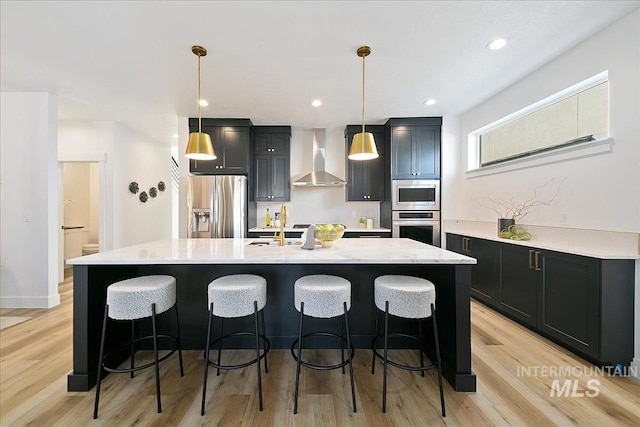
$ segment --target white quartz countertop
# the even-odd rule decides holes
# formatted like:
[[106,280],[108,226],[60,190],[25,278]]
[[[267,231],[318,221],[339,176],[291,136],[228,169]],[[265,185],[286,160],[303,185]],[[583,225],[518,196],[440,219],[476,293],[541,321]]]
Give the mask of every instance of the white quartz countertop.
[[481,225],[457,223],[456,221],[448,221],[444,228],[445,233],[450,233],[528,247],[567,253],[601,259],[640,259],[638,252],[639,238],[637,234],[594,231],[593,230],[559,229],[524,226],[534,237],[528,241],[519,241],[501,238],[497,236],[497,228],[494,223],[488,228]]
[[[353,232],[368,233],[366,232],[375,233],[386,232],[390,233],[392,230],[385,228],[371,228],[369,229],[365,228],[347,227],[344,232]],[[255,227],[248,230],[250,232],[279,232],[279,227]],[[304,232],[307,228],[299,228],[285,227],[284,230],[286,232]]]
[[[162,240],[103,252],[67,260],[68,265],[115,265],[138,264],[281,264],[296,263],[301,264],[352,263],[373,264],[476,264],[476,259],[405,238],[380,239],[373,245],[370,239],[340,239],[334,242],[332,248],[322,248],[318,246],[313,250],[303,250],[300,245],[293,244],[284,246],[270,245],[250,245],[251,242],[260,241],[269,242],[269,239],[184,239]],[[300,239],[286,239],[292,244]]]

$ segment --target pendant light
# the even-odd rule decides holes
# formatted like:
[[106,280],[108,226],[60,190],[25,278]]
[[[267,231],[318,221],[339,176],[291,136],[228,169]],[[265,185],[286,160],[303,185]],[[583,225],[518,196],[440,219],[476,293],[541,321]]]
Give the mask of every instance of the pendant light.
[[371,160],[379,157],[376,146],[373,134],[369,132],[365,132],[365,57],[369,55],[372,52],[368,46],[362,46],[357,49],[357,55],[362,58],[362,71],[363,75],[362,80],[362,132],[354,135],[348,158],[351,160]]
[[185,154],[186,158],[197,160],[213,160],[217,158],[211,140],[210,135],[206,133],[202,133],[201,118],[201,89],[200,66],[202,56],[206,56],[207,52],[205,48],[197,45],[192,47],[192,51],[198,58],[198,132],[194,132],[190,133]]

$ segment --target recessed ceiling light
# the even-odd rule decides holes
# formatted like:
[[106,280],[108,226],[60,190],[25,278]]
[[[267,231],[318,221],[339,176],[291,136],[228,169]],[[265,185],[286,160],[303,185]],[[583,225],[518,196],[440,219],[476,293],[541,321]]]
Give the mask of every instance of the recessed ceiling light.
[[322,101],[318,99],[312,101],[312,106],[316,107],[320,107],[322,105]]
[[177,138],[180,136],[177,134],[173,134],[172,136],[173,138]]
[[487,44],[486,48],[490,49],[491,50],[497,50],[502,48],[507,44],[507,40],[503,38],[499,38],[499,39],[494,40],[488,44]]
[[434,105],[436,102],[436,100],[432,98],[428,99],[423,103],[426,105],[431,106],[429,105]]
[[199,103],[199,105],[203,107],[207,107],[209,105],[207,100],[203,99],[200,99],[198,103]]

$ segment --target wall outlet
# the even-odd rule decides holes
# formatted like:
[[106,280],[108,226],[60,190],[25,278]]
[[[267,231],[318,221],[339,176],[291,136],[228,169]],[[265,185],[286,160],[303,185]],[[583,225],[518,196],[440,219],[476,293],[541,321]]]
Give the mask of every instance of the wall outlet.
[[561,216],[560,221],[561,221],[561,225],[567,225],[569,224],[568,213],[566,212],[562,212],[560,216]]
[[352,210],[352,218],[356,218],[357,216],[357,212],[356,210]]
[[23,222],[31,222],[31,212],[27,211],[23,212]]

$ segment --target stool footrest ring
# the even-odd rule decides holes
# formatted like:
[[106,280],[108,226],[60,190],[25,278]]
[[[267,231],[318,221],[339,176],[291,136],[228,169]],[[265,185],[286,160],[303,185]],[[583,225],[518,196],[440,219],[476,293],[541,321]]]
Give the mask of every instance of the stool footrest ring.
[[[321,370],[331,370],[341,368],[348,365],[353,358],[355,354],[355,348],[351,343],[350,353],[346,359],[342,362],[334,365],[320,365],[307,362],[300,360],[300,364],[304,366],[312,369]],[[346,338],[340,335],[334,333],[326,332],[313,332],[302,335],[302,339],[312,336],[327,336],[336,338],[341,339],[344,343],[348,343],[347,342]],[[291,353],[295,361],[297,362],[298,358],[295,352],[295,348],[297,347],[298,339],[296,339],[291,346]]]
[[[138,337],[128,342],[115,351],[107,353],[103,358],[103,364],[102,369],[111,373],[127,373],[139,371],[155,365],[155,360],[144,365],[138,366],[131,368],[116,368],[107,366],[107,362],[110,356],[123,350],[126,348],[130,348],[131,344],[136,342],[153,339],[152,335],[148,336]],[[158,364],[159,363],[165,360],[175,353],[178,349],[178,339],[176,336],[164,334],[165,335],[157,334],[156,338],[171,338],[174,342],[174,347],[170,351],[170,352],[158,359]]]
[[[416,367],[407,365],[392,361],[391,359],[387,358],[387,364],[402,369],[410,371],[425,371],[436,368],[438,366],[434,363],[422,367],[418,366]],[[373,338],[371,348],[375,356],[384,361],[384,356],[380,354],[376,345],[377,340],[384,337],[384,334],[378,334]],[[387,337],[400,337],[409,338],[419,342],[422,340],[418,337],[413,335],[401,333],[389,333]]]
[[[240,364],[234,365],[226,365],[218,364],[208,359],[208,365],[215,368],[219,369],[228,370],[238,369],[246,367],[256,363],[260,360],[264,359],[270,350],[270,341],[263,334],[258,334],[258,337],[263,340],[266,345],[265,349],[262,353],[259,358],[254,358],[246,362]],[[235,336],[254,336],[255,338],[255,333],[251,332],[237,332],[228,334],[218,338],[210,343],[210,349],[217,343],[225,339]],[[246,350],[250,350],[255,351],[255,348]]]

